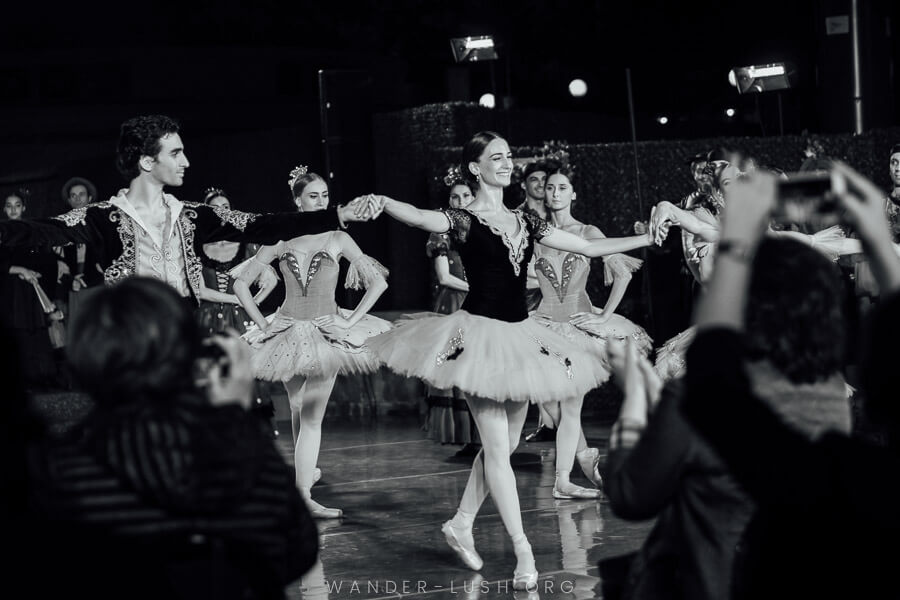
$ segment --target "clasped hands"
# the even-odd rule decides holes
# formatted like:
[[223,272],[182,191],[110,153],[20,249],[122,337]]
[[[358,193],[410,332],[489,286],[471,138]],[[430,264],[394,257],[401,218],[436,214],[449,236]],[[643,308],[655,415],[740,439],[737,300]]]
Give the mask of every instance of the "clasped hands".
[[346,208],[350,210],[353,216],[350,220],[363,221],[375,220],[383,212],[386,199],[384,196],[373,194],[368,194],[356,198],[349,203]]

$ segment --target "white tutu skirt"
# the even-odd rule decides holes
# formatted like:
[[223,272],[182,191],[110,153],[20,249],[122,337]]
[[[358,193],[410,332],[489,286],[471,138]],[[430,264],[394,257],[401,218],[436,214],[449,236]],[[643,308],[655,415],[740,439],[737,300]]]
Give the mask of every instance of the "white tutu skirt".
[[[368,373],[376,371],[382,364],[366,344],[367,339],[389,330],[392,326],[388,321],[369,315],[365,316],[349,330],[336,327],[319,328],[311,320],[298,320],[276,312],[266,318],[271,324],[264,333],[253,324],[242,337],[249,342],[253,353],[251,360],[255,377],[262,380],[286,382],[296,376],[313,377],[330,377],[337,374]],[[351,311],[339,309],[343,316],[349,316]]]
[[532,317],[539,323],[555,332],[576,345],[583,350],[597,354],[608,365],[606,350],[607,341],[611,339],[624,340],[631,337],[637,345],[637,350],[646,356],[652,349],[652,339],[643,328],[624,317],[614,313],[605,323],[584,327],[579,327],[569,322],[554,321],[538,313],[533,313]]
[[411,315],[395,323],[392,330],[369,340],[368,345],[387,367],[400,374],[419,378],[436,388],[447,389],[455,387],[469,394],[498,401],[535,402],[560,401],[582,396],[608,379],[610,373],[596,353],[589,351],[531,319],[512,323],[475,315],[460,310],[449,315],[426,313]]
[[696,334],[696,327],[690,327],[667,341],[663,346],[658,349],[655,364],[655,368],[658,374],[664,381],[679,377],[684,374],[686,364],[685,359],[686,353]]

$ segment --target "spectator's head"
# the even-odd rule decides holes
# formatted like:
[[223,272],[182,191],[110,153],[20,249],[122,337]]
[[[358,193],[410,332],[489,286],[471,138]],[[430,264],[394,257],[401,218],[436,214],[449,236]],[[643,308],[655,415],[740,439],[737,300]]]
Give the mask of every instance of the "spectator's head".
[[541,160],[535,160],[525,165],[522,174],[522,181],[521,186],[525,193],[526,199],[545,200],[545,186],[548,173],[548,165],[547,161]]
[[132,118],[122,124],[117,151],[117,168],[129,182],[144,174],[163,185],[180,186],[183,182],[184,171],[189,165],[179,133],[180,125],[174,120],[164,115],[152,115]]
[[130,277],[112,286],[98,289],[84,300],[84,305],[72,321],[67,352],[67,357],[74,377],[102,408],[110,409],[143,401],[169,402],[194,389],[194,365],[201,348],[201,339],[190,305],[167,284],[151,278]]
[[843,287],[837,267],[819,251],[795,240],[767,237],[760,243],[754,260],[747,301],[746,334],[749,356],[756,360],[767,360],[793,383],[808,383],[823,380],[839,372],[843,364],[846,330],[843,302]]
[[547,209],[551,211],[557,211],[570,208],[572,203],[576,200],[576,194],[573,187],[574,171],[570,166],[551,161],[547,163],[547,174],[545,186],[545,197],[544,202]]
[[460,169],[467,182],[471,185],[472,189],[477,191],[482,185],[490,187],[505,187],[509,185],[514,167],[508,143],[499,134],[489,131],[483,131],[476,134],[463,146]]
[[468,183],[459,182],[452,186],[449,191],[449,206],[456,209],[463,208],[470,204],[474,198],[472,191]]
[[213,187],[209,187],[204,194],[203,203],[213,207],[223,207],[227,209],[231,209],[231,204],[228,195],[223,190]]
[[299,212],[312,212],[326,209],[329,204],[329,189],[326,181],[318,174],[308,171],[306,166],[299,166],[292,170],[290,174],[289,185],[291,189],[294,203]]
[[97,197],[97,193],[96,188],[92,182],[82,177],[74,177],[65,182],[62,188],[62,196],[64,201],[67,202],[71,209],[79,209],[95,201]]
[[26,210],[28,198],[30,194],[27,190],[23,188],[7,195],[4,204],[4,212],[9,220],[21,220]]
[[896,144],[891,148],[889,156],[889,168],[892,184],[895,188],[900,187],[900,144]]

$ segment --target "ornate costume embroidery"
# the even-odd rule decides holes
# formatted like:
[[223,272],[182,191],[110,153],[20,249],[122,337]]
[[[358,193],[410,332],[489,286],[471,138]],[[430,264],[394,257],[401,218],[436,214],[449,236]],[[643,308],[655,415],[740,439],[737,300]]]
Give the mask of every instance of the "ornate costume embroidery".
[[463,331],[460,327],[457,331],[457,335],[450,339],[447,350],[438,354],[436,358],[436,363],[439,367],[449,360],[455,360],[464,350],[464,335]]
[[200,259],[196,254],[194,246],[194,241],[196,226],[194,221],[198,216],[196,210],[185,208],[182,211],[178,221],[185,265],[186,274],[189,286],[197,299],[200,299],[200,290],[202,286],[202,263]]
[[535,241],[538,241],[553,232],[554,228],[549,222],[541,218],[537,213],[532,210],[523,213],[523,217],[528,223],[531,233],[531,234]]
[[221,220],[223,225],[228,224],[243,232],[249,222],[253,221],[257,218],[257,214],[248,213],[240,211],[231,210],[221,206],[212,206],[212,210]]
[[63,222],[69,227],[73,227],[79,224],[83,226],[86,225],[86,216],[88,208],[99,209],[105,209],[113,206],[107,201],[95,203],[77,209],[73,209],[63,214],[52,217]]
[[104,272],[104,282],[109,285],[136,273],[136,250],[134,224],[131,218],[126,215],[122,210],[116,209],[109,214],[110,222],[118,223],[117,230],[123,250],[121,255],[114,260]]
[[539,345],[541,353],[550,356],[550,355],[554,356],[561,365],[565,367],[567,376],[570,380],[574,378],[574,374],[572,369],[571,360],[567,357],[563,356],[557,352],[551,349],[542,341],[536,337],[531,338]]
[[521,263],[525,249],[529,241],[529,232],[524,218],[522,212],[518,210],[511,211],[516,217],[519,226],[518,237],[518,242],[514,245],[508,234],[484,220],[481,216],[474,212],[464,211],[473,216],[483,225],[488,228],[496,235],[500,238],[508,250],[509,260],[513,267],[514,272],[517,277],[521,271]]
[[331,255],[326,251],[322,250],[315,253],[312,258],[304,278],[300,264],[295,255],[291,252],[286,252],[279,258],[287,262],[289,269],[296,279],[301,289],[302,295],[306,298],[309,285],[315,275],[318,271],[322,260],[327,258],[333,262],[335,262]]
[[440,209],[447,217],[450,224],[450,228],[447,233],[460,243],[465,243],[471,226],[471,215],[466,211],[458,209]]
[[544,257],[539,258],[535,263],[535,268],[541,272],[546,277],[553,287],[560,302],[563,302],[568,290],[569,283],[574,270],[576,261],[583,257],[573,253],[567,253],[562,264],[562,275],[559,279],[555,270],[549,259]]

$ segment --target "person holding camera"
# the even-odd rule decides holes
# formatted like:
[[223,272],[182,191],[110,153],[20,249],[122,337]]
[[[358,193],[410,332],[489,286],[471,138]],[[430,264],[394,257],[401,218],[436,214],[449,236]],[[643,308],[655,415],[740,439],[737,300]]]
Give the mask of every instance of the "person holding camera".
[[736,567],[734,597],[841,597],[878,597],[893,588],[898,554],[894,549],[900,526],[896,505],[900,502],[900,486],[893,475],[900,470],[900,414],[894,394],[900,385],[892,349],[900,335],[900,265],[884,213],[883,194],[870,182],[843,163],[836,163],[833,170],[847,181],[847,191],[837,196],[849,224],[858,231],[882,291],[882,303],[872,311],[862,355],[862,384],[868,413],[887,430],[888,448],[877,447],[843,433],[829,432],[812,441],[789,427],[756,393],[746,372],[748,324],[745,320],[752,266],[760,249],[770,212],[776,201],[774,180],[760,175],[738,186],[733,200],[726,208],[715,271],[696,314],[697,337],[687,354],[686,394],[683,411],[691,424],[709,443],[759,508],[744,537],[745,557]]
[[[152,278],[134,277],[98,290],[86,299],[84,309],[76,316],[67,355],[73,376],[95,402],[95,410],[62,439],[45,438],[33,447],[31,469],[31,506],[38,523],[52,533],[42,551],[65,562],[72,578],[70,590],[93,592],[90,597],[114,596],[125,585],[139,597],[184,597],[188,589],[205,597],[218,588],[224,598],[282,598],[284,586],[300,577],[315,561],[318,544],[315,526],[295,486],[293,476],[273,442],[265,421],[250,410],[253,377],[247,345],[233,332],[218,336],[205,347],[188,304],[169,286]],[[91,539],[91,558],[74,550],[86,539]]]

